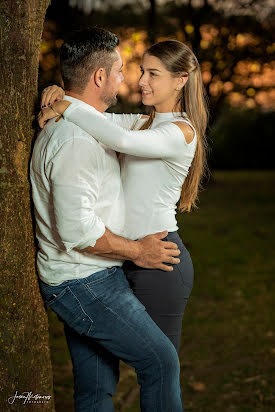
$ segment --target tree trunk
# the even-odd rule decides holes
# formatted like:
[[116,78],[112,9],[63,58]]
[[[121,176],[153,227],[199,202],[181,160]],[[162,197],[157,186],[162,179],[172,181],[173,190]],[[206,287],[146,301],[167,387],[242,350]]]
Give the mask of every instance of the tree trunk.
[[[54,411],[52,375],[48,335],[48,321],[39,289],[35,267],[35,252],[30,201],[30,187],[28,177],[28,167],[34,130],[32,126],[37,87],[39,51],[45,13],[50,0],[2,0],[0,6],[0,45],[1,49],[0,72],[0,101],[1,111],[0,134],[0,184],[1,188],[0,209],[1,278],[0,283],[0,383],[0,411],[22,411],[26,406],[29,412],[38,411]],[[37,401],[29,395],[50,396],[50,400]],[[25,399],[15,399],[15,393],[29,397],[29,402]]]

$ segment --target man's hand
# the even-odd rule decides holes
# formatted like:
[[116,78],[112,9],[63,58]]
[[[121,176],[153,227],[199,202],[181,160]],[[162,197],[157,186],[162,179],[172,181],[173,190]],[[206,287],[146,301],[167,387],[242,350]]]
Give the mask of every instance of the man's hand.
[[60,87],[56,85],[52,85],[44,89],[41,96],[41,109],[45,108],[51,105],[56,101],[58,101],[62,100],[65,94],[65,91]]
[[140,249],[138,256],[133,262],[138,266],[146,268],[152,268],[161,269],[165,271],[172,271],[174,267],[170,266],[164,264],[166,263],[177,264],[180,262],[180,259],[174,257],[179,255],[180,251],[175,243],[161,240],[166,237],[169,232],[165,231],[159,233],[147,236],[137,241],[139,245]]
[[106,228],[103,236],[98,239],[93,247],[90,246],[80,251],[83,252],[115,259],[124,260],[130,260],[140,267],[148,268],[161,269],[167,271],[172,271],[173,267],[165,264],[165,263],[178,264],[181,260],[174,257],[180,254],[178,247],[175,243],[161,240],[168,235],[168,231],[158,233],[147,236],[137,241],[130,240],[114,234]]

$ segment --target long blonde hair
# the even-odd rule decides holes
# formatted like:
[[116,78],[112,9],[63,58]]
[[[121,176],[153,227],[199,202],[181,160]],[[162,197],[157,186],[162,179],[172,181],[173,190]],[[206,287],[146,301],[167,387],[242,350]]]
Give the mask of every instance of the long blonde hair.
[[[192,207],[197,207],[196,203],[203,178],[208,172],[206,155],[207,151],[207,144],[205,134],[208,121],[208,109],[202,79],[200,67],[197,58],[189,47],[183,43],[175,40],[167,40],[152,45],[145,53],[158,58],[173,76],[181,76],[184,72],[188,72],[188,79],[184,87],[180,92],[173,111],[180,109],[182,117],[186,119],[186,113],[189,120],[196,130],[197,138],[197,144],[195,154],[187,176],[182,187],[178,208],[182,212],[186,211],[190,212]],[[153,121],[156,109],[152,108],[148,119],[140,129],[146,129],[150,127]]]

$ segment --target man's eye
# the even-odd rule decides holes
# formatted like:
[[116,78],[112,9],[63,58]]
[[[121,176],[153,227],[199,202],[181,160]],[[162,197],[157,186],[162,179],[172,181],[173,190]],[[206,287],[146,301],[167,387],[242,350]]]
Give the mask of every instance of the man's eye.
[[150,72],[151,77],[152,76],[156,76],[156,73],[152,72]]

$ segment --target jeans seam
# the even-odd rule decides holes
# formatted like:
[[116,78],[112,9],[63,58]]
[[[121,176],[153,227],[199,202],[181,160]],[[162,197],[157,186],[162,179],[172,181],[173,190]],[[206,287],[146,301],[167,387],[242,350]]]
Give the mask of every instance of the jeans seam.
[[[128,326],[134,333],[136,335],[140,338],[140,336],[132,326],[130,323],[129,323],[116,312],[109,307],[104,304],[98,297],[94,295],[92,291],[84,284],[89,293],[91,293],[94,298],[106,309],[113,313],[120,321]],[[155,355],[158,361],[160,369],[161,375],[161,384],[160,382],[161,388],[161,392],[163,392],[164,376],[163,372],[163,368],[161,360],[158,355],[158,354],[151,345],[149,340],[148,342],[144,337],[141,337],[141,338],[143,341],[151,350]],[[160,405],[161,408],[159,412],[163,412],[163,406],[161,403]],[[162,402],[161,400],[160,398],[160,402]]]
[[[159,363],[159,365],[161,373],[161,392],[163,392],[163,388],[164,380],[163,381],[164,376],[163,372],[163,368],[161,360],[158,355],[158,354],[150,344],[150,341],[148,341],[142,337],[141,337],[144,342],[151,350],[155,355]],[[140,336],[132,326],[130,323],[129,323],[123,318],[118,315],[117,312],[115,312],[110,308],[104,305],[107,309],[113,313],[119,320],[123,322],[140,338]],[[161,402],[160,406],[161,408],[159,412],[161,412],[163,411],[163,407],[161,399],[161,396],[160,398],[160,402]],[[100,300],[98,301],[101,303],[102,303]]]
[[84,309],[80,301],[75,294],[70,288],[71,287],[68,287],[75,298],[79,304],[81,308],[81,309],[86,316],[87,316],[90,321],[90,323],[91,323],[88,331],[87,334],[89,333],[93,325],[93,321],[91,317],[89,315]]
[[[72,289],[68,286],[59,293],[61,293],[66,290],[69,291],[73,299],[75,299],[81,310],[84,316],[85,316],[89,319],[90,323],[90,325],[88,331],[85,333],[89,334],[93,326],[93,322],[94,323],[92,319],[89,315],[85,310],[82,305],[80,301],[75,294]],[[50,302],[51,303],[57,300],[56,299],[55,297],[54,299],[47,303],[51,308]],[[59,296],[58,294],[57,298]],[[64,294],[66,293],[65,291]]]
[[91,284],[93,284],[91,285],[97,284],[103,281],[107,278],[111,276],[115,273],[115,271],[111,271],[113,272],[106,274],[106,276],[100,278],[94,281],[89,282],[85,281],[87,282],[79,282],[81,283],[85,285],[85,286]]
[[105,309],[109,309],[98,297],[94,294],[87,284],[84,284],[85,289],[91,294],[94,299],[102,305]]
[[182,278],[182,280],[184,287],[190,290],[190,295],[194,286],[194,268],[193,270],[193,277],[192,275],[193,281],[191,285],[190,283],[186,281]]
[[99,357],[97,354],[97,373],[96,377],[97,375],[96,384],[96,394],[95,399],[96,397],[96,403],[98,403],[98,397],[99,381]]
[[178,272],[180,279],[181,284],[184,289],[186,286],[183,280],[183,277],[181,272],[178,266],[178,265],[177,263],[174,267],[174,269],[176,268]]

